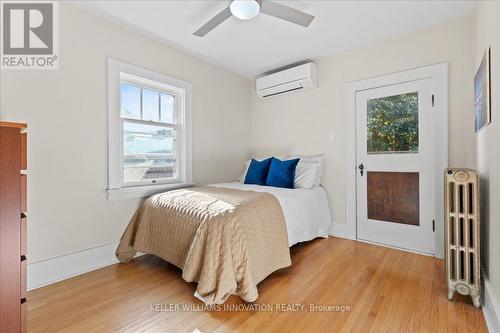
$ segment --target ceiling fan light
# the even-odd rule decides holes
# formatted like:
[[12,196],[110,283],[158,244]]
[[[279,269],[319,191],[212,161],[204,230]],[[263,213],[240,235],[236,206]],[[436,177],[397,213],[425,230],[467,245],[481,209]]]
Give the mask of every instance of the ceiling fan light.
[[259,14],[260,10],[260,5],[259,1],[255,0],[233,0],[230,4],[229,8],[233,16],[239,19],[244,20],[249,20],[255,17]]

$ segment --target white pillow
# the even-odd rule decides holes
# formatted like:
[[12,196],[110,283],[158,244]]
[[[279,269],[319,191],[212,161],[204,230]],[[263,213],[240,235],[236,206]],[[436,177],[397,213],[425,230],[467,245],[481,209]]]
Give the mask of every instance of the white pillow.
[[[244,172],[238,179],[240,183],[244,183],[246,176],[251,160],[250,158],[245,164],[245,170]],[[272,157],[271,155],[270,157],[258,158],[252,158],[260,162],[271,157]],[[283,155],[276,155],[278,156],[274,156],[275,157],[281,160],[285,159],[285,156]]]
[[309,189],[316,185],[319,186],[324,172],[324,164],[323,153],[318,155],[307,156],[303,155],[287,156],[286,159],[288,160],[293,159],[300,158],[298,165],[297,165],[294,183],[294,188],[304,188]]

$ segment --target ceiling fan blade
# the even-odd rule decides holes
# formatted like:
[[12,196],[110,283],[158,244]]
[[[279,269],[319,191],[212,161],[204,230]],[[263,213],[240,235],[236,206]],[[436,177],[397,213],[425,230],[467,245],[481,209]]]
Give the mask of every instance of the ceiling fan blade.
[[313,20],[314,16],[306,13],[284,5],[275,2],[269,1],[262,1],[261,8],[261,12],[265,14],[279,18],[287,21],[293,23],[306,27],[308,27]]
[[230,10],[229,7],[228,7],[219,13],[206,23],[203,26],[193,33],[193,35],[197,36],[202,37],[222,23],[232,15]]

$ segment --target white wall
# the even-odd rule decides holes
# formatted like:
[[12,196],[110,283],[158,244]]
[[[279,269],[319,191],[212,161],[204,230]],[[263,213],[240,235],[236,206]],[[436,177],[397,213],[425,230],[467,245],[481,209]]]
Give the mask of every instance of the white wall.
[[477,166],[481,181],[481,224],[483,264],[494,291],[495,299],[500,302],[500,242],[498,238],[500,234],[500,212],[498,204],[500,203],[500,115],[500,94],[499,90],[500,74],[500,6],[498,1],[485,1],[478,4],[476,15],[475,35],[476,39],[474,65],[474,71],[478,68],[484,52],[487,47],[491,46],[491,124],[481,130],[477,136]]
[[[299,153],[306,154],[325,153],[326,169],[323,183],[329,195],[333,221],[337,223],[345,223],[345,113],[346,106],[345,95],[345,83],[352,81],[437,63],[449,61],[449,161],[451,166],[461,166],[474,167],[476,152],[473,129],[473,110],[472,70],[474,37],[473,30],[473,16],[458,19],[424,30],[386,41],[373,46],[342,54],[316,60],[319,76],[319,89],[280,96],[264,100],[254,97],[252,109],[252,152],[257,156],[279,153]],[[336,132],[336,141],[332,143],[328,141],[328,132]]]
[[239,176],[244,162],[250,154],[250,128],[251,82],[238,76],[106,21],[62,2],[60,8],[60,69],[52,71],[21,70],[17,71],[0,71],[0,120],[27,122],[29,127],[28,160],[29,164],[28,207],[29,222],[28,257],[30,263],[117,241],[139,203],[139,200],[106,201],[107,173],[107,56],[154,70],[166,75],[192,82],[193,86],[193,152],[195,181],[200,184],[234,180]]

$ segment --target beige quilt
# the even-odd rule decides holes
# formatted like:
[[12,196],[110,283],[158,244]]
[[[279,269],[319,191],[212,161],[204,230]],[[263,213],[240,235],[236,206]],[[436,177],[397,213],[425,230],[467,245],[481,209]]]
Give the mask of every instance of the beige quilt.
[[182,269],[184,281],[198,281],[196,296],[207,304],[221,304],[232,294],[238,295],[247,302],[255,301],[258,297],[257,284],[274,271],[291,265],[286,226],[282,210],[278,201],[272,194],[207,186],[177,190],[155,195],[147,199],[131,220],[122,237],[116,252],[118,259],[123,262],[127,262],[138,252],[153,254]]

